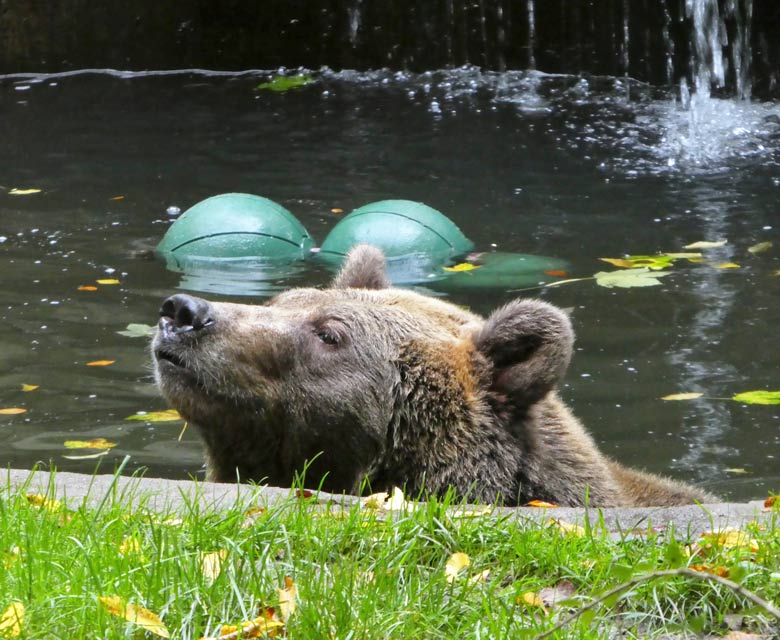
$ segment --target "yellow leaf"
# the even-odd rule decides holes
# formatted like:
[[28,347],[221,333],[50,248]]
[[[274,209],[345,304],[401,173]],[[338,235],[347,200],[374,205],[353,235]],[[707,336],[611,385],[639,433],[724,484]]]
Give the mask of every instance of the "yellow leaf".
[[234,640],[264,636],[276,637],[279,630],[284,628],[284,623],[280,620],[264,615],[256,618],[250,621],[243,622],[240,626],[232,625],[223,625],[218,636],[203,637],[199,640]]
[[769,241],[761,242],[754,245],[748,248],[747,251],[754,255],[760,253],[764,252],[773,247],[773,243]]
[[98,289],[99,288],[91,285],[82,285],[78,287],[77,286],[77,290],[82,291],[97,291]]
[[30,392],[35,390],[39,388],[39,385],[35,385],[25,384],[23,383],[21,386],[21,390],[24,392]]
[[470,557],[466,554],[461,552],[457,552],[452,554],[445,564],[445,574],[447,582],[452,583],[456,580],[462,571],[471,564]]
[[26,413],[27,409],[16,407],[6,408],[0,409],[0,415],[16,415]]
[[586,533],[584,528],[578,525],[561,520],[551,519],[546,524],[557,527],[562,532],[560,533],[581,537]]
[[221,573],[222,565],[227,557],[227,550],[223,550],[201,553],[200,558],[200,568],[203,575],[209,583],[213,583]]
[[123,195],[119,195],[110,198],[111,201],[119,201],[125,199],[125,196]]
[[726,263],[721,263],[717,265],[715,265],[715,268],[722,269],[737,269],[741,266],[737,264],[732,262],[728,262]]
[[156,614],[142,607],[130,603],[126,603],[123,599],[117,596],[99,596],[98,599],[107,611],[113,615],[121,617],[130,622],[139,626],[145,630],[164,638],[169,638],[170,635],[165,625]]
[[750,473],[745,469],[743,468],[728,468],[724,470],[728,473],[736,475],[742,475]]
[[543,611],[544,615],[549,614],[540,595],[536,593],[532,592],[526,592],[521,595],[518,599],[518,604],[523,604],[528,607],[539,608]]
[[621,268],[632,268],[634,267],[633,263],[629,260],[621,259],[603,258],[599,258],[599,260],[609,263]]
[[703,257],[701,253],[683,253],[677,252],[676,254],[675,252],[662,254],[668,257],[674,259],[684,259],[692,261],[699,261]]
[[724,528],[724,529],[707,532],[700,535],[702,540],[711,544],[725,548],[746,548],[753,552],[759,552],[759,543],[754,539],[750,538],[749,534],[742,530],[734,528]]
[[18,637],[21,633],[24,617],[25,610],[23,605],[20,601],[15,601],[10,604],[0,616],[0,635],[6,638],[11,638]]
[[36,189],[32,188],[28,189],[21,189],[13,188],[7,193],[10,195],[20,196],[21,195],[28,195],[40,193],[42,189]]
[[390,495],[386,492],[379,492],[370,495],[363,499],[362,504],[364,508],[377,510],[382,508]]
[[297,590],[294,582],[290,576],[285,576],[285,586],[283,589],[279,589],[279,604],[280,616],[283,622],[287,623],[290,617],[295,612],[296,606]]
[[97,279],[96,282],[101,285],[116,285],[121,283],[118,279],[109,278],[107,279]]
[[482,583],[486,582],[491,572],[491,569],[484,569],[483,571],[474,575],[469,578],[469,584],[475,584]]
[[689,244],[684,246],[683,249],[699,249],[714,248],[723,246],[729,242],[725,239],[721,240],[715,241],[700,241]]
[[20,559],[22,554],[21,550],[18,546],[14,545],[2,553],[2,564],[4,569],[9,569]]
[[694,399],[702,397],[704,393],[694,392],[686,392],[684,393],[680,393],[667,395],[660,398],[661,400],[668,401],[676,401]]
[[406,501],[402,490],[397,487],[393,487],[393,491],[391,497],[384,505],[384,509],[388,511],[412,511],[417,507],[414,503]]
[[115,360],[98,360],[94,361],[88,362],[87,361],[86,366],[94,367],[97,366],[107,366],[112,364],[116,362]]
[[142,548],[140,540],[134,536],[125,536],[119,545],[118,550],[120,554],[125,556],[132,555],[137,555],[141,553]]
[[81,440],[69,440],[64,442],[64,447],[71,449],[77,449],[84,448],[106,450],[117,446],[117,444],[102,438],[95,438],[87,441]]
[[61,502],[55,499],[46,498],[46,497],[40,494],[26,494],[26,499],[31,506],[44,509],[50,512],[55,512],[60,510],[62,506]]
[[343,209],[334,207],[330,211],[335,214],[339,214],[343,213]]
[[541,500],[532,500],[525,505],[526,507],[543,508],[557,508],[559,505]]
[[480,266],[469,263],[461,263],[455,265],[451,267],[443,267],[444,271],[457,272],[464,272],[469,271],[480,268]]
[[474,518],[489,515],[492,511],[490,507],[485,506],[474,509],[460,509],[449,512],[449,516],[456,519],[465,518]]
[[125,420],[151,422],[162,422],[183,420],[182,416],[175,409],[168,409],[168,410],[153,412],[140,412],[134,415],[126,417]]

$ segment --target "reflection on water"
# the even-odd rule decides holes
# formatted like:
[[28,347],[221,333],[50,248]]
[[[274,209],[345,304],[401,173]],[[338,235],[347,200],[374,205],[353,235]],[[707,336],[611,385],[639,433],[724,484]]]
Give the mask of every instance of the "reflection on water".
[[[138,255],[137,244],[154,247],[171,223],[168,207],[184,209],[209,196],[232,191],[255,193],[284,204],[320,242],[340,219],[334,212],[389,197],[422,201],[447,214],[487,256],[549,256],[550,278],[586,278],[609,267],[598,259],[679,250],[692,241],[728,239],[724,247],[706,250],[703,263],[676,262],[661,286],[644,289],[604,289],[590,280],[524,292],[572,309],[579,343],[562,393],[608,453],[631,465],[705,480],[710,489],[746,499],[780,487],[780,410],[713,399],[752,389],[779,389],[775,345],[780,306],[780,218],[780,147],[778,105],[719,101],[697,141],[686,137],[685,116],[671,96],[624,78],[588,78],[512,72],[497,74],[466,68],[425,74],[321,72],[312,85],[286,93],[257,92],[258,78],[247,76],[79,76],[0,79],[0,151],[4,160],[0,185],[0,407],[26,407],[27,414],[0,417],[0,462],[21,467],[52,459],[62,469],[90,471],[95,462],[64,460],[63,440],[104,437],[118,444],[101,462],[104,471],[128,453],[134,466],[177,478],[199,473],[202,457],[192,428],[178,441],[181,423],[140,424],[124,420],[137,412],[166,408],[153,386],[144,340],[119,334],[129,323],[154,324],[161,301],[178,289],[202,290],[219,299],[257,301],[284,287],[327,283],[333,270],[310,259],[276,271],[261,263],[191,269],[184,275]],[[498,287],[435,287],[455,302],[485,313],[533,285],[509,268]],[[706,398],[686,403],[661,403],[663,394],[700,390]],[[774,242],[773,248],[757,256],[746,250],[757,242]],[[42,190],[29,196],[10,196],[12,188]],[[93,360],[114,360],[106,367],[85,367]],[[723,261],[739,264],[738,269],[717,269]],[[21,384],[40,385],[36,391],[23,392]],[[726,470],[745,469],[739,478]]]

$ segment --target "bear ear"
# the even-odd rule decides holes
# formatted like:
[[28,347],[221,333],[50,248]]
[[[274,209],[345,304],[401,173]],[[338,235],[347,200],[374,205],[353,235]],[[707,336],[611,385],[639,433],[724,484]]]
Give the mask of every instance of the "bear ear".
[[527,407],[539,400],[556,386],[565,373],[572,354],[574,335],[569,317],[563,310],[544,302],[536,300],[515,300],[491,314],[474,338],[475,346],[492,364],[492,388],[509,399],[518,408]]
[[382,289],[391,287],[391,283],[386,275],[385,260],[384,254],[379,248],[366,244],[353,247],[348,253],[343,266],[331,284],[331,288],[349,288]]

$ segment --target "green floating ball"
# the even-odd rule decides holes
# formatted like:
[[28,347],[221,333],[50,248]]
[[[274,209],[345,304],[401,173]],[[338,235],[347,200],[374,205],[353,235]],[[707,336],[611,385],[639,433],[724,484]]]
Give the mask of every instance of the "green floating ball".
[[443,263],[453,257],[465,254],[473,248],[473,243],[465,237],[458,227],[442,213],[422,203],[405,200],[385,200],[368,204],[353,211],[339,222],[330,232],[320,248],[319,257],[329,261],[340,261],[350,248],[358,244],[371,244],[381,248],[389,259],[418,255],[433,263]]
[[194,205],[182,214],[171,226],[157,247],[157,252],[167,259],[169,267],[183,268],[189,259],[229,259],[254,258],[272,261],[296,260],[306,257],[313,244],[312,238],[303,226],[288,210],[272,200],[255,195],[239,193],[227,193],[208,198]]

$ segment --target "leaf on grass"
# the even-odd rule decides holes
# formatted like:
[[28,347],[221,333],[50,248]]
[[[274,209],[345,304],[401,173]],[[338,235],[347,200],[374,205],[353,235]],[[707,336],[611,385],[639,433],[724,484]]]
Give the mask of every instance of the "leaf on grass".
[[456,552],[451,555],[447,561],[444,569],[447,582],[452,583],[455,581],[466,567],[470,566],[471,560],[467,554],[460,552]]
[[141,554],[142,550],[141,540],[134,536],[125,536],[119,544],[118,551],[122,556],[137,555]]
[[599,260],[612,264],[615,266],[626,269],[633,269],[645,267],[652,270],[662,270],[673,265],[675,259],[667,254],[659,254],[661,255],[650,256],[646,255],[628,256],[622,259],[612,258],[599,258]]
[[284,580],[285,586],[279,589],[279,611],[281,619],[284,623],[288,622],[290,617],[294,612],[296,608],[297,592],[296,586],[293,580],[290,576],[285,576]]
[[540,590],[539,596],[545,606],[552,608],[561,603],[570,600],[574,596],[576,589],[573,583],[568,580],[563,580],[553,587],[546,587]]
[[776,507],[780,506],[780,497],[776,495],[767,498],[764,502],[764,510],[770,510]]
[[64,446],[69,449],[78,449],[82,448],[106,450],[117,446],[117,443],[109,441],[102,437],[100,438],[96,438],[89,440],[69,440],[64,442]]
[[82,285],[78,287],[77,288],[78,291],[97,291],[98,287],[91,285]]
[[95,361],[88,362],[87,361],[86,366],[94,367],[99,366],[107,366],[115,363],[117,361],[113,360],[97,360]]
[[539,594],[532,592],[526,592],[517,597],[517,603],[530,608],[537,608],[541,609],[544,615],[548,615],[548,612],[542,599]]
[[560,532],[566,535],[572,535],[578,537],[584,537],[586,532],[582,526],[557,519],[551,519],[547,521],[548,525],[557,527]]
[[682,393],[672,394],[661,397],[660,399],[666,401],[677,401],[694,399],[702,397],[704,393],[696,392],[684,392]]
[[486,506],[482,507],[479,507],[475,509],[458,509],[448,512],[448,515],[452,518],[456,519],[481,517],[489,514],[492,512],[491,507]]
[[18,601],[13,601],[0,615],[0,636],[7,638],[11,638],[18,637],[21,633],[24,620],[25,609],[23,604]]
[[20,560],[22,556],[22,552],[19,546],[14,545],[2,553],[2,565],[5,570],[9,569]]
[[222,566],[227,557],[227,549],[223,549],[216,551],[200,553],[200,569],[202,574],[210,585],[218,578],[222,570]]
[[480,266],[469,263],[460,263],[450,267],[443,267],[444,271],[455,272],[465,272],[473,270],[480,268]]
[[120,284],[120,280],[113,278],[109,278],[105,279],[97,279],[96,282],[101,285],[115,285]]
[[472,575],[469,579],[468,584],[472,585],[486,582],[491,572],[491,569],[486,569],[476,574]]
[[99,596],[98,599],[101,604],[111,614],[123,618],[127,621],[137,625],[147,631],[164,638],[169,638],[170,635],[166,627],[159,617],[154,613],[140,606],[125,602],[123,599],[117,596]]
[[21,390],[24,392],[30,392],[38,389],[40,385],[36,385],[24,384],[24,382],[21,386]]
[[559,505],[541,500],[532,500],[523,506],[529,507],[540,508],[557,508]]
[[703,563],[693,563],[687,566],[694,571],[716,575],[722,578],[729,578],[730,573],[729,568],[721,565],[714,566]]
[[11,407],[5,408],[0,409],[0,415],[16,415],[26,413],[28,409],[17,407]]
[[736,269],[741,268],[740,265],[732,262],[725,262],[727,263],[722,263],[715,265],[714,264],[715,268],[720,269]]
[[59,500],[48,498],[40,494],[26,494],[25,498],[30,505],[34,507],[43,509],[50,512],[57,512],[63,507]]
[[125,420],[151,422],[165,422],[183,420],[182,416],[174,409],[169,409],[167,410],[152,412],[139,412],[133,415],[126,417]]
[[672,272],[658,271],[652,271],[646,267],[631,269],[622,271],[604,272],[599,272],[593,275],[598,285],[609,288],[618,287],[623,288],[655,286],[660,285],[659,279],[670,274]]
[[735,401],[747,404],[774,405],[780,404],[780,391],[775,391],[755,390],[736,394],[731,398]]
[[314,81],[310,75],[300,74],[293,76],[286,76],[278,75],[274,77],[268,82],[262,83],[256,87],[259,90],[268,90],[276,92],[283,92],[302,87]]
[[42,190],[33,188],[23,189],[12,188],[8,193],[10,195],[20,196],[41,193]]
[[384,504],[384,509],[388,511],[412,511],[416,509],[416,505],[412,502],[407,501],[404,496],[403,491],[397,487],[393,487],[392,495],[388,501]]
[[151,337],[155,334],[156,330],[154,326],[136,323],[131,323],[127,325],[126,330],[118,331],[116,333],[123,336],[133,338],[147,338]]
[[725,528],[723,529],[702,533],[700,537],[700,544],[705,547],[715,546],[728,549],[746,549],[754,553],[759,551],[759,545],[757,541],[749,536],[747,532],[740,529],[732,528]]
[[715,248],[723,246],[729,242],[725,239],[721,240],[715,241],[698,241],[684,246],[683,249],[700,249]]
[[199,640],[235,640],[249,638],[256,638],[262,636],[273,637],[277,637],[284,628],[285,624],[275,616],[272,610],[250,621],[243,622],[240,626],[234,625],[222,625],[219,635],[203,637]]
[[389,496],[388,492],[378,492],[368,496],[362,500],[362,505],[364,508],[377,510],[382,509]]
[[761,242],[756,244],[752,246],[747,249],[748,252],[755,255],[766,251],[772,248],[773,244],[771,241]]

